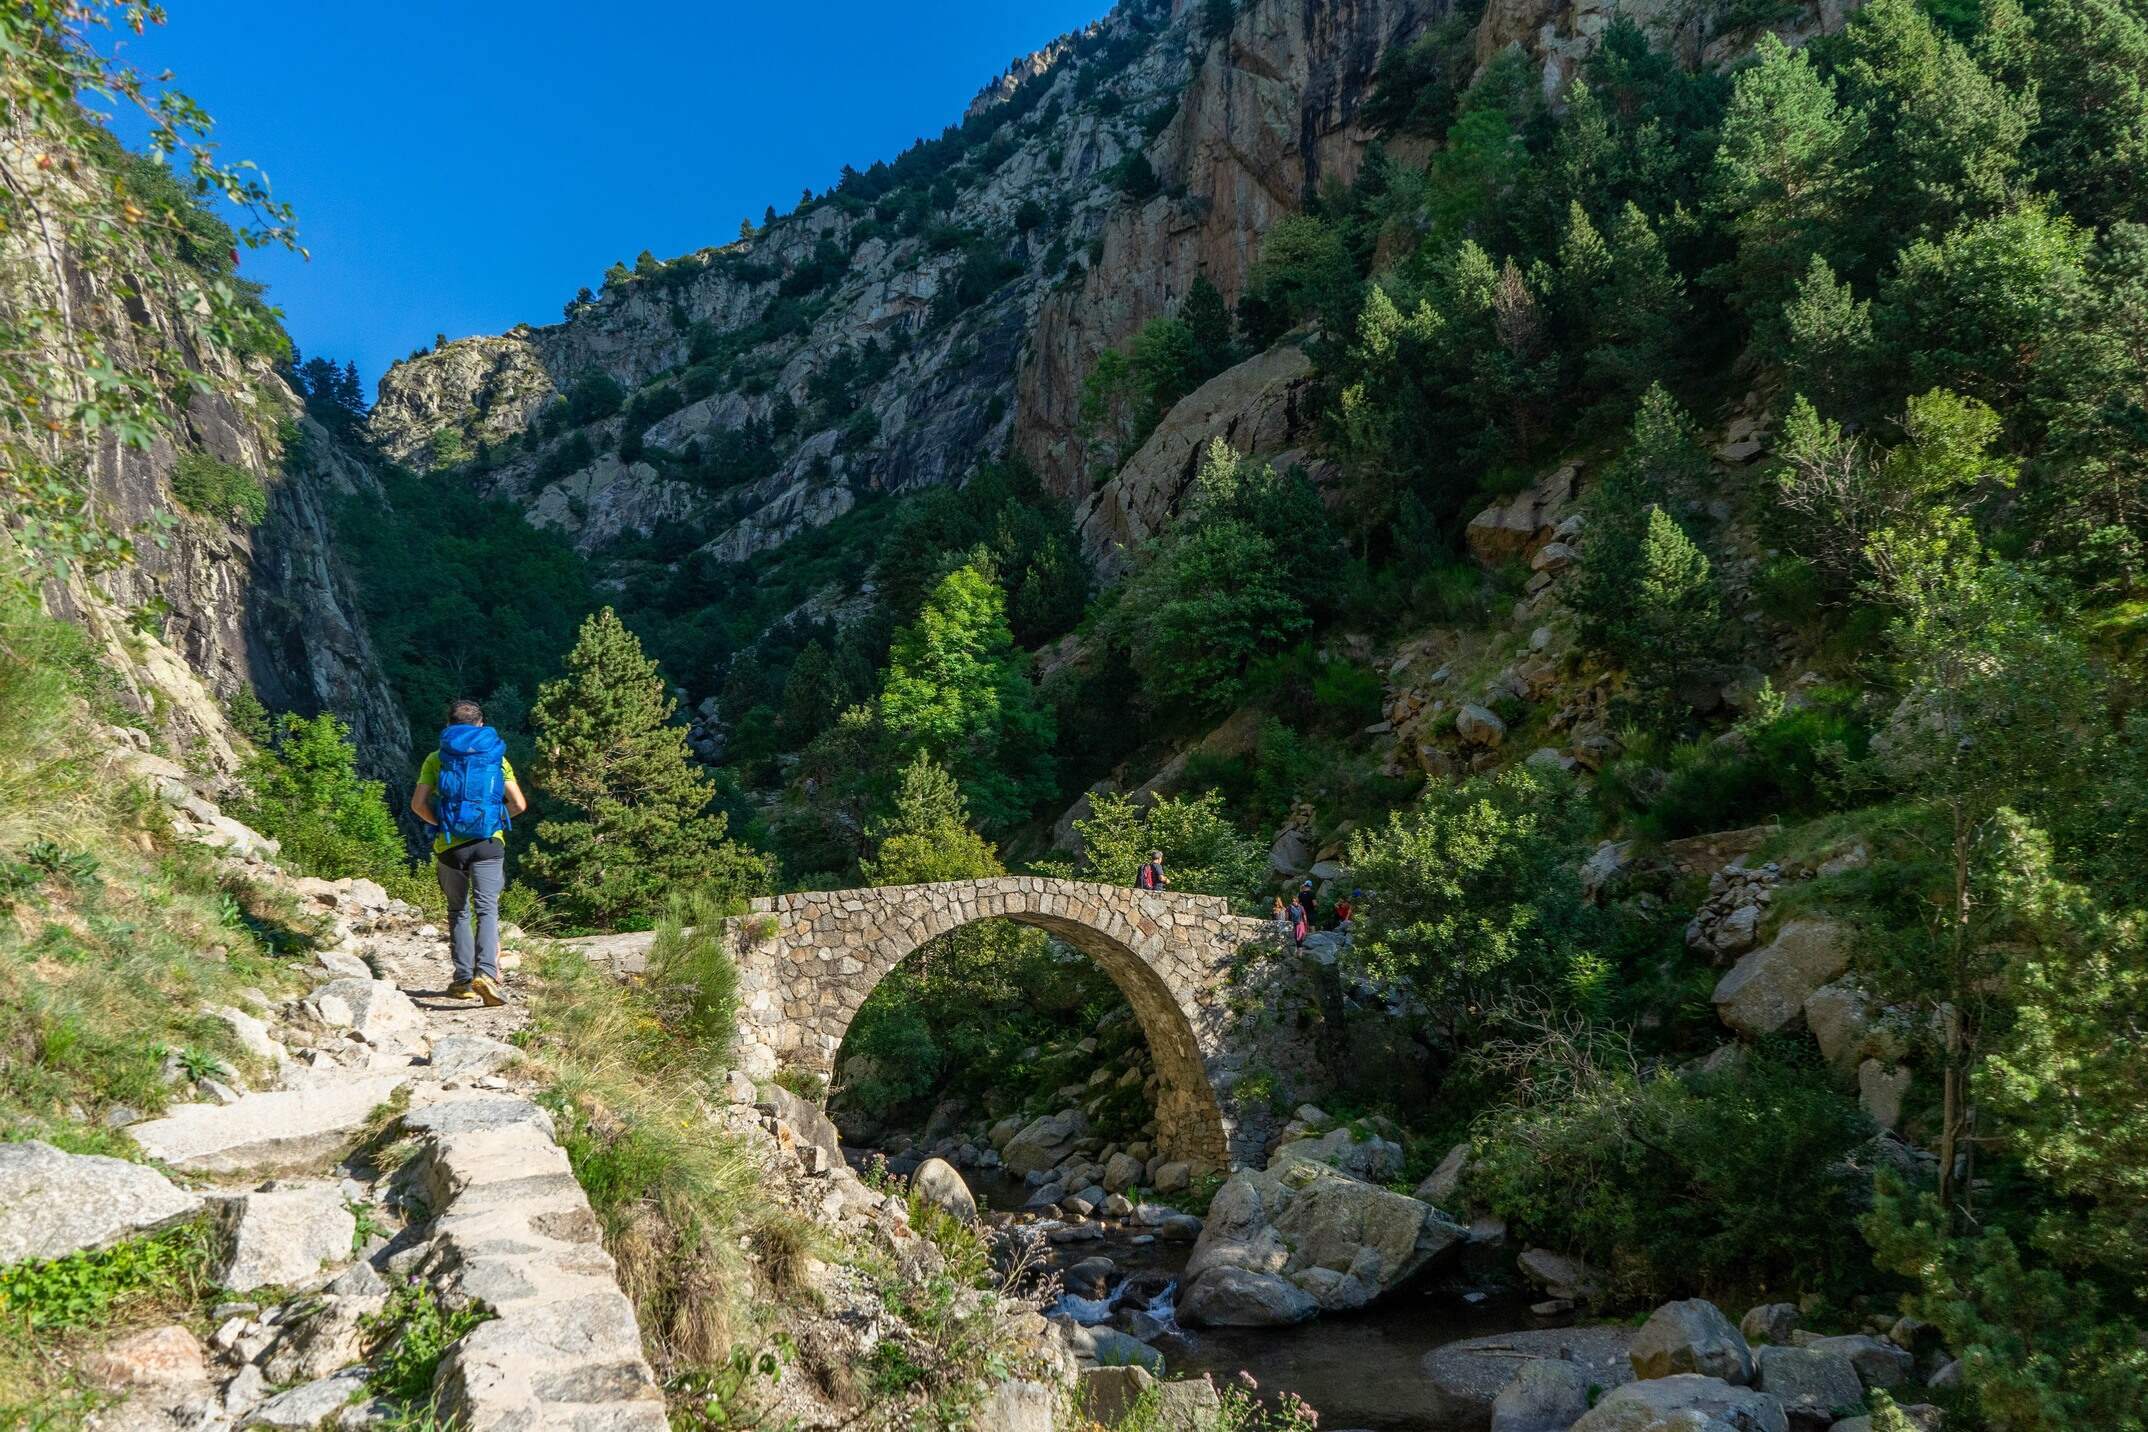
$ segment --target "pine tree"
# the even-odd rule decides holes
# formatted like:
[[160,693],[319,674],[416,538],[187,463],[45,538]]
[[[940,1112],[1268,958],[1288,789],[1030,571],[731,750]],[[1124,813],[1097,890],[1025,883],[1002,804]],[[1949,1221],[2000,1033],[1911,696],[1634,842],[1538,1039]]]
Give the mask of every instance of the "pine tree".
[[790,749],[800,749],[828,727],[842,706],[842,692],[832,656],[818,639],[807,642],[793,661],[783,689],[780,723],[785,746]]
[[992,877],[1005,873],[994,847],[970,828],[968,804],[953,776],[929,757],[919,753],[903,771],[895,795],[893,813],[871,824],[867,832],[876,853],[860,862],[864,880],[877,885],[897,885]]
[[1817,252],[1842,260],[1849,217],[1863,201],[1870,178],[1859,158],[1867,127],[1863,112],[1839,104],[1834,84],[1803,49],[1792,51],[1772,34],[1764,34],[1755,52],[1759,63],[1739,76],[1714,161],[1712,205],[1738,241],[1736,272],[1742,302],[1761,327],[1770,322]]
[[1236,356],[1233,350],[1231,316],[1220,292],[1205,274],[1197,277],[1189,290],[1180,314],[1192,335],[1197,381],[1204,381],[1232,366]]
[[990,576],[973,563],[945,575],[931,591],[916,621],[895,636],[881,702],[882,719],[898,750],[906,754],[924,752],[960,771],[964,793],[987,828],[1013,824],[1052,789],[1053,718],[1027,677],[1025,655],[1015,648],[1006,617],[1003,593]]
[[1638,577],[1633,590],[1628,659],[1638,684],[1662,712],[1679,708],[1686,687],[1708,674],[1720,642],[1720,607],[1709,560],[1661,506],[1650,506],[1640,548]]
[[367,405],[359,373],[354,360],[347,360],[340,374],[334,394],[336,404],[358,419],[366,415]]
[[768,880],[765,860],[726,839],[726,816],[708,810],[716,794],[714,782],[692,762],[684,729],[672,723],[675,705],[657,665],[645,655],[639,641],[608,607],[585,620],[563,676],[542,686],[531,716],[537,754],[535,781],[561,815],[541,822],[523,870],[551,890],[554,903],[573,923],[615,929],[653,920],[669,895],[684,888],[723,887],[727,893],[750,893]]

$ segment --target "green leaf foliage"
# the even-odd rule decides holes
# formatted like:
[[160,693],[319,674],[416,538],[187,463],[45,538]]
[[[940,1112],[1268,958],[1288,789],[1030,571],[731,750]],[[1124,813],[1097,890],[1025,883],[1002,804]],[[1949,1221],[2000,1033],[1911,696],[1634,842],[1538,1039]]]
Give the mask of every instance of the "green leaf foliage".
[[765,860],[726,838],[726,816],[709,809],[717,793],[710,777],[692,762],[683,728],[672,724],[675,703],[658,669],[610,608],[585,620],[563,676],[542,686],[530,717],[536,744],[535,783],[553,799],[554,816],[540,821],[523,870],[550,890],[555,907],[576,923],[599,929],[648,918],[674,890],[702,888],[751,893],[770,878]]

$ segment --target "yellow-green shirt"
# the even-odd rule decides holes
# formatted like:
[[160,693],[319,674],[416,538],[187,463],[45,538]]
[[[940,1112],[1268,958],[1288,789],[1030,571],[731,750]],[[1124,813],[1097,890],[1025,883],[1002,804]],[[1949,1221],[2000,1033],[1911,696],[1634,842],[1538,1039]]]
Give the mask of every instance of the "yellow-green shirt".
[[[440,756],[435,751],[427,755],[421,766],[417,779],[418,784],[432,789],[437,797],[440,774]],[[460,844],[471,843],[475,838],[466,837],[450,842],[443,833],[435,837],[432,848],[436,854]],[[512,764],[502,757],[503,780],[509,784],[517,779]],[[494,839],[504,840],[506,831],[495,832]]]

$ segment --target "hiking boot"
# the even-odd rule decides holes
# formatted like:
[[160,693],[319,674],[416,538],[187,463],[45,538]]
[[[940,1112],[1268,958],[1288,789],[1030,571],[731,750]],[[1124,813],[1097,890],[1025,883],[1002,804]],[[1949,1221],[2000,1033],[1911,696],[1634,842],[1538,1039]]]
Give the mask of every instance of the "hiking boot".
[[473,978],[469,988],[487,1007],[496,1007],[504,1005],[507,1001],[504,993],[493,978],[480,974]]
[[443,997],[451,999],[466,1000],[474,997],[473,981],[459,980],[450,984],[444,992]]

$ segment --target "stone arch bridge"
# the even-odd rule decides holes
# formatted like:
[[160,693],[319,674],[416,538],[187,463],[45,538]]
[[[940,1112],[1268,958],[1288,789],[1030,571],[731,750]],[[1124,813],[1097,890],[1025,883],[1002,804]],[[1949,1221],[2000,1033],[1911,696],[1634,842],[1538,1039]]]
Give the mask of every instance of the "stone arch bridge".
[[1147,1039],[1158,1075],[1157,1142],[1165,1155],[1213,1170],[1258,1163],[1277,1123],[1277,1080],[1287,1086],[1309,1071],[1313,1045],[1304,1025],[1313,1003],[1256,972],[1248,951],[1278,953],[1270,922],[1234,916],[1223,899],[1028,876],[792,894],[760,899],[729,924],[741,976],[739,1050],[746,1073],[765,1079],[784,1066],[828,1076],[852,1019],[879,981],[913,951],[940,936],[981,920],[1002,918],[1044,930],[1094,960],[1124,993]]

